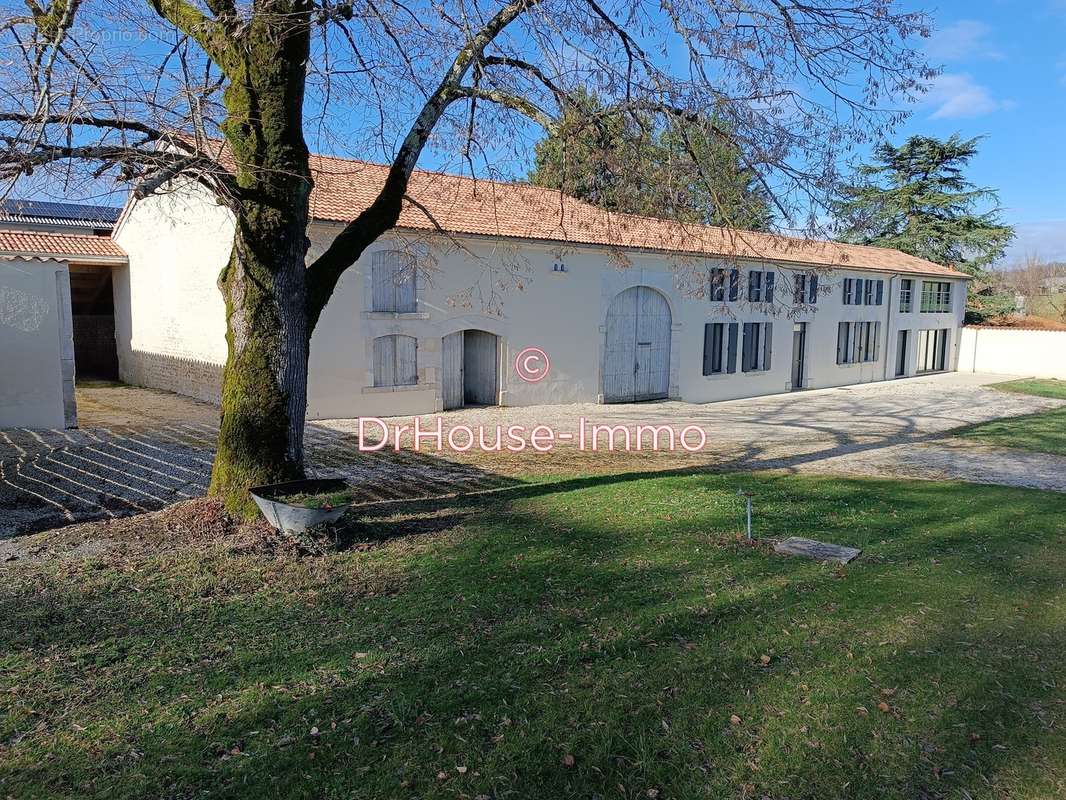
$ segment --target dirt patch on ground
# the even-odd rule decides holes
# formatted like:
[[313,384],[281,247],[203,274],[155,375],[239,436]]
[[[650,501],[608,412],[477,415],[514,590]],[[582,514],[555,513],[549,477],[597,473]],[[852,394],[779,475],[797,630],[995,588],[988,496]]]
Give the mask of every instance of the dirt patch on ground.
[[219,409],[213,405],[166,391],[137,387],[115,382],[93,381],[78,384],[76,393],[79,427],[113,427],[132,426],[149,427],[154,423],[173,423],[218,425]]
[[72,525],[37,534],[0,540],[0,563],[44,561],[59,559],[102,558],[132,558],[189,548],[204,549],[222,546],[227,549],[254,547],[270,531],[265,522],[239,524],[225,512],[220,500],[212,498],[198,498],[169,506],[160,510],[131,517],[117,518]]

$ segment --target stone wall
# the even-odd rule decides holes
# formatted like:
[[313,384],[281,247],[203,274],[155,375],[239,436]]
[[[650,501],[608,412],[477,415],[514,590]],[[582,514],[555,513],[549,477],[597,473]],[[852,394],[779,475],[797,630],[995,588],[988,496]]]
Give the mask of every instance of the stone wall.
[[199,360],[163,354],[133,350],[126,353],[122,361],[121,380],[129,384],[166,390],[218,405],[221,393],[222,365]]

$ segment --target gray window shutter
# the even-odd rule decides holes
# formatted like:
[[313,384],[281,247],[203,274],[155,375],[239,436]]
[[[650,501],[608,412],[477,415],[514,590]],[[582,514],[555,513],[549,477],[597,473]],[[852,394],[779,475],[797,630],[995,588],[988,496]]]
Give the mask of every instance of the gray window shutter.
[[874,361],[878,360],[880,357],[880,343],[881,323],[877,321],[874,326]]
[[416,272],[412,265],[407,265],[407,271],[403,272],[403,267],[401,263],[394,279],[396,283],[396,311],[403,313],[412,313],[417,310],[416,289]]
[[848,347],[848,322],[838,322],[838,329],[837,356],[837,364],[842,364],[846,363],[846,358]]
[[862,339],[860,327],[862,323],[853,323],[851,339],[852,339],[852,356],[849,363],[861,363],[862,359],[861,345]]
[[395,371],[396,385],[413,385],[417,383],[417,366],[416,361],[417,341],[415,337],[399,335],[396,337],[396,366]]
[[759,302],[761,291],[761,273],[756,270],[749,270],[748,275],[748,287],[747,298],[749,302]]
[[884,296],[884,280],[878,280],[876,284],[876,296],[875,303],[879,306],[883,304]]
[[847,277],[843,282],[843,304],[848,305],[852,303],[853,280]]
[[737,301],[739,297],[739,291],[740,277],[738,269],[731,269],[729,272],[729,301]]
[[728,343],[726,369],[727,373],[736,373],[736,368],[737,347],[738,329],[738,323],[730,323],[728,326]]
[[770,303],[774,302],[775,272],[768,271],[764,273],[763,282],[763,302]]
[[372,284],[372,311],[392,311],[395,307],[395,293],[392,278],[393,274],[392,267],[392,251],[377,251],[371,254]]
[[864,305],[864,279],[855,279],[854,284],[854,296],[856,305]]
[[808,277],[808,302],[813,305],[817,303],[818,293],[818,275],[813,274]]
[[741,359],[741,370],[748,373],[751,360],[752,334],[753,323],[744,323]]
[[706,323],[704,327],[703,362],[703,375],[706,376],[712,374],[712,323]]
[[763,334],[764,338],[763,345],[763,358],[762,369],[767,370],[771,369],[772,341],[773,323],[765,323]]
[[395,386],[396,336],[384,336],[373,339],[373,374],[375,387]]
[[375,387],[385,387],[405,385],[413,385],[417,383],[417,338],[403,335],[388,335],[373,339],[373,374]]
[[409,313],[417,310],[416,289],[416,271],[403,252],[392,250],[381,250],[373,253],[371,257],[372,281],[372,311]]

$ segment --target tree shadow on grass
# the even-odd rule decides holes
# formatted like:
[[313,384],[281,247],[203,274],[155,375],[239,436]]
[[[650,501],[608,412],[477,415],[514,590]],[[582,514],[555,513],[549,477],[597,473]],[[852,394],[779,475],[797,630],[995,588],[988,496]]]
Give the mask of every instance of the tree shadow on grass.
[[[49,653],[34,716],[19,711],[3,730],[12,760],[0,788],[17,794],[56,779],[58,788],[89,795],[450,797],[645,796],[652,788],[665,797],[948,797],[1015,777],[1014,755],[1061,744],[1033,719],[1034,707],[1055,722],[1066,649],[1062,631],[1034,610],[1061,601],[1054,565],[1047,557],[1065,502],[1015,510],[1028,493],[985,490],[995,506],[960,514],[981,491],[975,487],[827,480],[674,475],[661,495],[613,475],[514,489],[506,503],[487,497],[425,506],[427,532],[411,529],[418,513],[366,519],[384,542],[414,539],[401,564],[388,563],[389,550],[275,564],[210,562],[170,573],[144,565],[126,580],[66,585],[62,619],[37,636],[18,626],[26,607],[7,606],[4,650],[17,658],[24,681],[34,653]],[[869,558],[844,571],[775,557],[714,538],[734,520],[728,501],[740,482],[756,488],[767,524],[782,531],[819,522],[832,537],[867,546]],[[695,494],[706,483],[722,505],[683,516],[666,501]],[[76,716],[89,735],[73,734],[62,700],[83,702]],[[395,571],[395,584],[369,587],[364,576],[373,570]],[[439,536],[451,523],[469,524],[462,536]],[[170,581],[170,596],[158,597],[159,580]]]

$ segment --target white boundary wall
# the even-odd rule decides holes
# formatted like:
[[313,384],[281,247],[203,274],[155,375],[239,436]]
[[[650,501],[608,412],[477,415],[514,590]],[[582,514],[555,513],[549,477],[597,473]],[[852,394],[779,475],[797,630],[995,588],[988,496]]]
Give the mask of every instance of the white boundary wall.
[[964,327],[961,335],[958,370],[966,372],[1007,374],[1066,380],[1066,331],[1051,331],[981,327]]
[[64,262],[15,258],[0,261],[0,427],[59,428],[76,426],[76,409],[74,397],[74,361],[68,265]]

